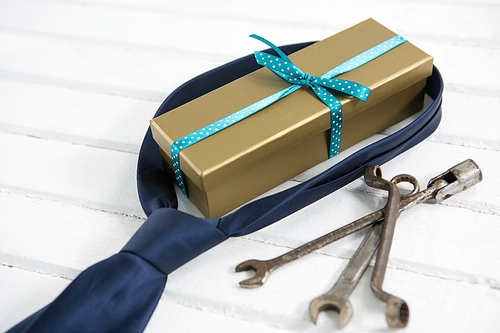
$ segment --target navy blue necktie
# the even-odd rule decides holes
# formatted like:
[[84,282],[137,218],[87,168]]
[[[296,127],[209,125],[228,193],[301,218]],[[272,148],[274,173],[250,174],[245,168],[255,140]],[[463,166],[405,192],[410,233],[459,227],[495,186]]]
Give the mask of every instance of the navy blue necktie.
[[[364,168],[369,165],[381,165],[423,140],[436,129],[440,121],[443,83],[439,73],[435,67],[433,74],[427,81],[427,92],[434,100],[433,104],[420,116],[409,125],[397,132],[358,151],[316,177],[287,190],[253,202],[224,217],[215,219],[198,218],[177,210],[177,200],[172,181],[163,171],[159,150],[149,130],[143,142],[139,156],[137,178],[140,201],[148,219],[119,253],[92,266],[83,272],[51,303],[12,328],[8,333],[23,332],[143,332],[164,290],[168,274],[195,257],[228,238],[248,234],[271,224],[333,192],[352,181],[362,176]],[[251,72],[261,67],[255,62],[253,54],[234,61],[201,75],[182,85],[167,98],[157,112],[157,116]],[[312,43],[303,43],[280,48],[288,55]]]

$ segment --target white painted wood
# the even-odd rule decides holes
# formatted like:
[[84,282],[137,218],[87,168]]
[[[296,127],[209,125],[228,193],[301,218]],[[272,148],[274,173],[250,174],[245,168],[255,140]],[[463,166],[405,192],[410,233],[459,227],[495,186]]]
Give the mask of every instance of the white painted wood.
[[139,216],[144,216],[138,202],[135,181],[137,155],[112,150],[102,149],[52,140],[40,139],[23,135],[0,133],[0,154],[8,163],[0,163],[0,188],[12,190],[34,196],[41,196],[60,201],[73,203],[107,211]]
[[[184,52],[172,52],[168,49],[164,50],[143,48],[139,45],[117,45],[107,42],[96,42],[80,39],[74,40],[67,37],[58,37],[6,30],[0,32],[0,40],[2,44],[9,45],[9,49],[3,49],[3,60],[0,66],[0,77],[16,80],[63,86],[70,88],[153,100],[159,102],[167,96],[167,92],[172,90],[185,81],[192,77],[223,63],[197,59],[189,61],[191,57]],[[184,63],[184,71],[177,70],[179,62]]]
[[[2,252],[3,256],[12,256],[11,265],[23,264],[22,259],[30,260],[32,264],[25,262],[25,269],[34,270],[28,265],[39,263],[79,270],[83,269],[118,252],[132,236],[142,223],[143,219],[128,217],[114,213],[106,213],[100,210],[85,208],[78,205],[63,203],[54,200],[31,197],[10,192],[2,192],[0,196],[0,206],[5,217],[0,221]],[[59,272],[51,272],[48,266],[46,274],[59,274]]]
[[[500,151],[500,135],[496,127],[498,123],[498,110],[500,106],[500,99],[496,97],[476,95],[467,93],[452,92],[447,90],[444,95],[443,110],[443,117],[437,131],[427,140],[440,142],[455,146],[464,146],[495,151]],[[474,107],[474,105],[481,105],[481,107]]]
[[[5,132],[67,142],[128,152],[138,153],[143,138],[148,126],[148,121],[152,118],[158,107],[159,102],[93,92],[71,89],[35,83],[7,80],[0,80],[0,89],[4,95],[0,102],[0,110],[17,110],[17,112],[5,112],[0,120],[0,129]],[[117,132],[114,128],[121,128]]]
[[4,332],[11,327],[24,319],[31,314],[43,307],[51,301],[60,293],[64,290],[71,281],[34,272],[30,272],[3,264],[0,267],[1,280],[0,287],[1,298],[0,309],[0,330]]
[[[422,143],[382,166],[387,179],[399,173],[413,173],[425,187],[427,180],[466,158],[473,158],[485,172],[482,184],[439,205],[424,204],[400,215],[384,286],[410,303],[411,321],[405,332],[497,332],[500,321],[496,314],[500,306],[499,232],[500,218],[500,180],[496,176],[500,162],[498,125],[500,121],[499,50],[499,24],[500,5],[496,0],[472,1],[356,1],[341,7],[335,2],[231,2],[224,0],[207,1],[109,0],[93,1],[20,0],[0,2],[0,109],[0,331],[4,331],[55,298],[81,270],[119,251],[145,219],[137,197],[135,175],[137,154],[148,123],[163,99],[176,87],[194,76],[264,46],[245,36],[257,32],[279,45],[324,38],[371,16],[434,56],[445,81],[442,122],[437,131]],[[331,332],[338,318],[331,313],[322,314],[316,327],[306,314],[309,301],[332,287],[366,231],[361,231],[273,273],[264,287],[252,290],[241,289],[237,284],[251,273],[233,273],[234,266],[245,259],[273,257],[383,206],[385,193],[369,189],[360,178],[335,193],[269,227],[244,237],[228,240],[172,273],[160,302],[145,332],[234,332]],[[383,306],[369,290],[370,268],[352,296],[355,313],[345,332],[387,331]],[[292,186],[315,175],[346,156],[357,146],[273,189],[270,193]],[[198,210],[181,195],[179,208],[199,216]],[[403,122],[360,144],[366,144],[404,126]]]
[[[143,10],[144,15],[136,15],[134,7],[90,5],[83,7],[76,3],[49,2],[44,3],[27,1],[28,9],[23,9],[23,20],[12,19],[21,2],[10,4],[3,13],[4,30],[0,36],[1,42],[10,45],[9,52],[5,54],[3,76],[33,80],[63,81],[69,85],[75,85],[82,89],[99,89],[112,91],[117,84],[124,93],[158,99],[163,89],[171,90],[183,81],[230,59],[251,53],[253,49],[265,47],[261,43],[247,38],[247,34],[271,31],[276,37],[264,35],[278,44],[284,44],[325,38],[342,28],[324,26],[312,36],[307,35],[311,30],[298,29],[301,25],[277,25],[265,20],[258,25],[263,31],[254,31],[254,24],[243,22],[229,31],[222,31],[226,25],[233,25],[234,15],[214,16],[190,15],[186,12]],[[442,35],[432,38],[434,34],[427,35],[427,39],[420,38],[423,24],[419,24],[414,33],[407,36],[411,41],[436,57],[436,63],[446,76],[446,81],[461,91],[466,89],[475,94],[484,95],[485,88],[498,97],[498,85],[493,74],[499,72],[498,61],[500,54],[497,47],[479,47],[474,43],[464,43],[468,36],[447,28],[440,30]],[[495,6],[484,6],[480,12],[475,6],[458,6],[456,10],[467,10],[468,19],[485,12],[495,16],[500,10]],[[482,43],[495,45],[495,25],[481,30]],[[206,36],[193,37],[199,31],[191,28],[198,25],[212,27],[203,31],[211,32],[215,37]],[[54,21],[53,16],[57,10],[71,10],[71,15],[66,15],[64,19]],[[405,28],[398,29],[398,20],[381,21],[404,35]],[[211,41],[222,34],[227,42],[223,49]],[[19,23],[28,20],[33,31],[19,30]],[[431,20],[440,21],[439,10],[434,12],[427,7]],[[474,54],[474,66],[462,67],[463,62],[471,61],[471,54]],[[69,30],[60,28],[56,24],[67,25],[67,20],[73,20]],[[455,43],[443,43],[444,38],[456,38]],[[80,38],[67,38],[68,32]],[[172,66],[179,68],[180,63],[183,70],[172,70]],[[408,21],[405,17],[403,26],[408,27]],[[428,24],[434,31],[436,24]],[[183,28],[188,31],[174,33]],[[94,65],[102,62],[103,67]],[[142,32],[137,27],[148,30]],[[485,73],[478,77],[477,72]],[[147,62],[139,60],[147,58]],[[124,42],[125,37],[129,43]]]
[[[210,43],[208,37],[213,34],[221,36],[231,36],[243,30],[247,34],[264,32],[278,36],[282,36],[292,43],[298,41],[297,37],[308,36],[307,40],[327,37],[332,34],[330,28],[338,30],[372,16],[402,34],[408,31],[429,39],[435,38],[446,41],[450,37],[456,41],[473,44],[491,41],[497,41],[498,25],[492,24],[499,10],[497,1],[468,1],[456,2],[440,1],[406,1],[402,3],[397,1],[381,1],[376,4],[369,1],[357,1],[351,8],[341,7],[335,3],[325,3],[321,1],[313,1],[306,4],[294,3],[286,6],[281,2],[270,3],[265,1],[256,1],[244,4],[228,3],[223,0],[208,3],[204,1],[169,2],[103,1],[87,1],[83,4],[78,1],[41,1],[25,0],[3,5],[2,25],[22,30],[33,28],[41,32],[95,39],[158,45],[169,43],[176,47],[200,50],[216,49],[215,43]],[[272,32],[262,26],[269,25]],[[229,30],[224,30],[228,25],[233,27]],[[65,13],[64,17],[60,17],[58,13]],[[24,16],[15,16],[22,12]]]
[[[63,267],[80,270],[119,251],[143,221],[139,219],[129,218],[126,222],[122,216],[110,213],[104,214],[97,211],[72,205],[34,198],[28,198],[10,193],[1,194],[2,200],[2,209],[9,218],[3,220],[1,226],[4,231],[0,238],[5,260],[10,260],[9,265],[17,265],[30,270],[41,269],[40,265],[47,264],[46,273],[64,275]],[[455,208],[443,209],[447,206],[416,207],[414,213],[404,213],[398,226],[405,228],[400,237],[401,250],[393,250],[394,264],[396,268],[404,268],[451,278],[464,277],[474,282],[483,279],[493,286],[500,284],[495,278],[500,272],[496,266],[487,263],[498,260],[499,254],[491,250],[496,244],[495,235],[498,228],[498,218],[493,215],[479,214],[464,208]],[[330,231],[383,206],[383,198],[355,191],[344,190],[337,192],[272,226],[243,238],[283,248],[282,252]],[[327,255],[345,258],[350,257],[365,232],[360,232],[320,251]],[[448,243],[434,235],[446,235],[459,221],[446,222],[446,215],[456,209],[463,216],[464,224],[453,234],[464,233],[458,240],[465,239],[462,243],[456,241]],[[467,246],[467,235],[475,230],[478,238],[483,240],[480,246],[471,247]],[[419,245],[415,238],[426,243],[419,252],[405,250],[405,244],[414,243],[408,248],[413,249]],[[435,252],[443,243],[452,250],[443,251],[436,257]],[[456,250],[467,249],[457,263]],[[476,262],[477,256],[484,256],[486,260],[482,262]],[[477,266],[476,273],[469,272],[470,266]],[[50,228],[51,232],[47,236],[43,231]],[[54,225],[54,219],[65,222]],[[92,234],[87,234],[84,230],[92,230]],[[359,208],[359,201],[366,204]],[[468,221],[477,221],[473,225]],[[23,242],[29,240],[28,246]],[[83,252],[85,257],[81,258]]]
[[[199,257],[171,274],[169,282],[163,296],[180,303],[190,302],[193,307],[234,316],[250,318],[254,321],[302,331],[320,331],[332,330],[332,322],[323,322],[325,326],[315,328],[308,318],[308,304],[312,298],[328,290],[333,284],[345,265],[346,261],[319,255],[312,255],[281,270],[275,271],[264,287],[258,289],[242,290],[237,284],[246,273],[234,273],[227,269],[228,256],[230,252],[219,246]],[[491,329],[496,320],[493,315],[496,309],[488,309],[488,306],[496,306],[498,299],[497,291],[483,285],[426,276],[425,274],[416,274],[403,270],[389,270],[386,280],[388,290],[405,297],[412,305],[415,312],[407,331],[419,332],[428,329],[432,331],[446,330],[448,326],[459,331],[475,328],[471,321],[480,328]],[[351,332],[373,331],[386,329],[383,304],[374,297],[369,289],[368,280],[366,276],[351,297],[355,308],[355,316],[346,331]],[[239,258],[233,262],[234,265],[251,256],[275,255],[280,253],[263,245],[257,244],[251,248],[246,244],[239,245],[240,240],[230,240],[237,247]],[[481,314],[482,322],[474,321],[475,315],[463,307],[464,298],[475,304],[483,304],[485,313]],[[437,295],[426,292],[444,284]],[[449,315],[450,311],[456,311],[453,315]],[[429,324],[429,317],[434,321]],[[460,309],[456,308],[460,302]]]
[[[0,266],[0,273],[2,277],[2,284],[0,284],[0,292],[2,296],[2,303],[9,303],[8,307],[1,306],[2,318],[0,326],[2,332],[14,325],[49,302],[71,282],[63,278],[8,267]],[[284,330],[242,319],[233,318],[211,311],[205,311],[176,303],[162,298],[158,306],[158,310],[152,318],[145,332],[165,331],[165,327],[174,332],[189,332],[204,331],[208,328],[227,333],[237,327],[239,332],[267,332],[271,333],[284,332],[292,332],[293,330]],[[172,321],[171,318],[197,318],[197,320]],[[18,284],[18,288],[12,288],[13,284]],[[168,314],[168,316],[162,315],[162,313]]]

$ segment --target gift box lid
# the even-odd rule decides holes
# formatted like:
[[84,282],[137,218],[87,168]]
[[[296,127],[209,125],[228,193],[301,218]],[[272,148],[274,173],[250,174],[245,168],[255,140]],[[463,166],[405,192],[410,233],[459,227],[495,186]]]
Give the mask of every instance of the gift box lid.
[[[188,177],[202,190],[206,192],[258,164],[263,160],[313,136],[330,129],[330,111],[307,86],[297,91],[241,121],[181,151],[180,162],[182,172]],[[291,85],[266,68],[262,68],[179,107],[150,121],[154,139],[169,156],[171,144],[177,140]],[[394,94],[431,75],[433,58],[409,42],[405,42],[392,50],[354,70],[335,77],[360,83],[371,89],[370,98],[365,102],[341,93],[333,92],[342,104],[344,120],[354,116]],[[296,52],[289,56],[290,60],[304,71],[316,76],[320,76],[347,60],[392,37],[397,35],[371,18],[348,29]],[[329,152],[325,151],[325,160]]]

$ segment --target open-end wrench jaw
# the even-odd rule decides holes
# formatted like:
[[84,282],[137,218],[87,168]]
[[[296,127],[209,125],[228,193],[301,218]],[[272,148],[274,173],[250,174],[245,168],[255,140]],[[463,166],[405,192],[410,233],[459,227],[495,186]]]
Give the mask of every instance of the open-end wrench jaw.
[[252,259],[253,260],[248,260],[236,266],[235,271],[239,272],[251,270],[255,271],[255,276],[251,278],[241,281],[240,284],[242,287],[249,288],[253,288],[258,287],[263,285],[270,273],[270,271],[267,266],[265,261],[263,261]]
[[380,223],[371,227],[369,231],[337,281],[333,288],[326,293],[314,299],[310,304],[309,310],[312,321],[316,323],[318,315],[321,311],[328,310],[332,310],[337,311],[339,315],[338,322],[338,328],[341,329],[349,322],[353,314],[352,307],[349,298],[352,292],[358,283],[364,272],[369,265],[370,261],[377,249],[382,229],[382,225]]
[[335,311],[339,314],[338,323],[338,328],[341,329],[346,326],[352,317],[353,313],[352,306],[350,302],[347,298],[341,298],[324,295],[313,300],[310,304],[309,311],[312,321],[316,324],[319,313],[323,311],[330,310]]

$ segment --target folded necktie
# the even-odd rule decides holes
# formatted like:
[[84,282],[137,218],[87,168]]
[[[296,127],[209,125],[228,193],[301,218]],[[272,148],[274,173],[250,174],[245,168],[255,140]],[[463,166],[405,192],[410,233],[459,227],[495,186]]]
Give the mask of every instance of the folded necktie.
[[[381,165],[422,141],[436,129],[440,121],[443,84],[439,71],[435,68],[427,83],[427,92],[434,101],[430,107],[408,126],[354,153],[321,174],[292,188],[252,202],[221,218],[213,219],[195,217],[177,210],[177,199],[172,181],[163,170],[159,149],[149,130],[144,139],[139,156],[137,178],[140,201],[148,219],[119,253],[85,270],[52,302],[14,327],[7,332],[143,332],[164,290],[168,274],[195,257],[228,238],[248,234],[271,224],[333,192],[361,176],[365,167],[374,164]],[[251,72],[260,68],[252,54],[198,76],[177,89],[163,102],[156,115],[158,116]],[[290,54],[312,43],[305,43],[281,47],[285,53]]]

